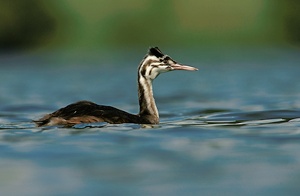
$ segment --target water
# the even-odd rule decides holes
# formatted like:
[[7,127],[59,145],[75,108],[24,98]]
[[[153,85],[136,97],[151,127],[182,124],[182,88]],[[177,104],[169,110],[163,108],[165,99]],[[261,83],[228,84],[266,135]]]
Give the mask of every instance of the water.
[[300,169],[300,110],[299,55],[298,51],[278,50],[270,54],[255,52],[242,56],[232,53],[224,55],[211,54],[207,57],[194,55],[182,57],[182,54],[172,55],[175,59],[200,68],[199,72],[174,72],[161,75],[154,83],[155,95],[161,118],[161,124],[152,127],[130,124],[114,125],[103,123],[77,125],[73,128],[65,128],[53,127],[37,128],[31,121],[70,103],[80,100],[90,100],[100,104],[111,105],[133,113],[137,113],[136,74],[136,66],[141,58],[126,59],[126,63],[111,59],[105,60],[95,57],[88,61],[84,58],[66,59],[53,55],[1,56],[0,113],[0,195],[231,195],[299,195]]

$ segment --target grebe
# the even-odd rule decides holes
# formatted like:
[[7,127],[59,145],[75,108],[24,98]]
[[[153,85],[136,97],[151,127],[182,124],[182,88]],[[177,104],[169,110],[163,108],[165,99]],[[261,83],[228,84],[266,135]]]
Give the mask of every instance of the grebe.
[[66,127],[71,127],[76,124],[84,123],[107,122],[113,124],[127,123],[146,124],[159,124],[159,116],[153,95],[152,86],[152,81],[161,73],[176,70],[183,70],[194,71],[198,70],[197,68],[180,64],[175,61],[169,56],[162,53],[158,47],[151,47],[147,54],[141,62],[138,68],[138,94],[140,110],[138,115],[128,113],[126,112],[110,106],[99,105],[89,101],[80,101],[69,105],[43,117],[41,119],[34,121],[38,126],[45,126],[62,125]]

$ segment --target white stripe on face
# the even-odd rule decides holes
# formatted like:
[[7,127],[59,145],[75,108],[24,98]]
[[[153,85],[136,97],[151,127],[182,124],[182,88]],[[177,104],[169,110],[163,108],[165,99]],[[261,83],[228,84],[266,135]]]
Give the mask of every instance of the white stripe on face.
[[166,68],[169,66],[167,65],[162,62],[161,63],[161,59],[155,56],[147,56],[143,61],[139,68],[139,74],[147,79],[151,79],[152,80],[156,78],[160,73],[163,73],[169,71],[171,70]]

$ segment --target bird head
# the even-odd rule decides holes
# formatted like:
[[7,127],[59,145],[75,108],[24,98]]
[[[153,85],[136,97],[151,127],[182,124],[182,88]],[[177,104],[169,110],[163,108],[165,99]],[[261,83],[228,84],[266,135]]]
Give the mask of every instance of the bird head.
[[153,80],[161,73],[163,73],[176,70],[181,70],[194,71],[198,70],[197,68],[190,66],[185,65],[178,63],[169,56],[162,53],[158,47],[153,47],[151,48],[150,48],[147,54],[143,60],[142,61],[139,67],[139,74],[143,77],[147,79]]

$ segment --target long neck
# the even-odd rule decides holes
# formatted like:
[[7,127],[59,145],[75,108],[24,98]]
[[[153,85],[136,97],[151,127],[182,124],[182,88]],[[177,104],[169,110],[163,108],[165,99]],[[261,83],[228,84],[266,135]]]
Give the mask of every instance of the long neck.
[[138,77],[138,91],[140,110],[139,115],[142,120],[146,121],[146,123],[154,124],[158,124],[159,122],[159,116],[158,112],[153,95],[152,85],[152,81],[151,79],[147,79],[144,77],[140,75]]

